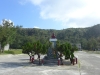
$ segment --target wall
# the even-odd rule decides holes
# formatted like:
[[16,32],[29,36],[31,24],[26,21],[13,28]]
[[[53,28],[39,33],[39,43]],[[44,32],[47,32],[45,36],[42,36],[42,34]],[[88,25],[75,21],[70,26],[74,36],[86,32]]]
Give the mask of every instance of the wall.
[[9,44],[7,44],[4,46],[4,50],[9,50]]

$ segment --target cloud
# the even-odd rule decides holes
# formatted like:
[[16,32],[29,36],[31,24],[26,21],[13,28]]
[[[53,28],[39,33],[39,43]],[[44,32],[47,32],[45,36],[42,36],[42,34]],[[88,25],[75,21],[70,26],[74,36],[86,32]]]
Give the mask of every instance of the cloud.
[[100,0],[26,0],[39,7],[40,7],[40,15],[42,19],[53,19],[55,21],[60,21],[62,22],[62,26],[65,27],[86,27],[96,24],[100,23],[100,9],[99,11],[100,3],[99,5],[100,1]]
[[22,5],[24,5],[28,2],[30,1],[28,0],[19,0],[19,3]]
[[46,0],[29,0],[35,5],[42,5],[40,4]]
[[39,28],[41,27],[34,26],[34,28],[40,29]]
[[29,2],[30,2],[35,5],[39,5],[45,0],[21,0],[18,2],[22,5],[24,5]]

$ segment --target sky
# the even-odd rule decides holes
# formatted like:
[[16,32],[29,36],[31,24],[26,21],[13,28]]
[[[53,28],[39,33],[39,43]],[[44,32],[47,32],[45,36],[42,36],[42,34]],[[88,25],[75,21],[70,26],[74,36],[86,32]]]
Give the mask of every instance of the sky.
[[9,19],[13,21],[15,26],[18,25],[24,26],[22,27],[24,28],[32,28],[49,29],[54,29],[59,30],[69,28],[80,28],[89,27],[98,24],[100,24],[100,0],[0,0],[0,21],[2,21],[4,19]]

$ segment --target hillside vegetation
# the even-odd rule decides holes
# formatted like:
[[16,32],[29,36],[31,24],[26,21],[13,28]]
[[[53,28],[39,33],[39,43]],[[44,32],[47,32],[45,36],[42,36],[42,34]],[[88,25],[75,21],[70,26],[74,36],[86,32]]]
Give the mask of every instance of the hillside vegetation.
[[86,28],[71,28],[60,30],[55,30],[51,29],[47,30],[43,29],[27,28],[17,28],[17,31],[16,35],[17,33],[15,40],[11,45],[12,48],[21,48],[22,45],[26,42],[36,42],[37,40],[41,40],[39,41],[43,43],[47,42],[48,43],[50,36],[51,38],[52,33],[55,33],[56,38],[62,43],[67,42],[69,42],[73,44],[81,43],[83,49],[93,50],[96,49],[100,48],[100,24],[90,27]]
[[49,43],[49,40],[53,32],[54,33],[55,33],[56,38],[58,39],[60,43],[63,43],[68,42],[72,44],[76,44],[80,43],[82,45],[82,49],[94,50],[95,49],[100,49],[100,24],[92,26],[93,27],[81,28],[69,28],[61,30],[47,29],[42,29],[28,28],[24,28],[20,26],[13,26],[12,28],[12,24],[10,27],[9,24],[8,22],[6,23],[2,26],[1,24],[0,27],[0,40],[2,48],[6,43],[9,43],[10,44],[10,48],[17,49],[21,49],[24,44],[28,42],[32,43],[38,41],[39,41],[43,44],[45,43]]

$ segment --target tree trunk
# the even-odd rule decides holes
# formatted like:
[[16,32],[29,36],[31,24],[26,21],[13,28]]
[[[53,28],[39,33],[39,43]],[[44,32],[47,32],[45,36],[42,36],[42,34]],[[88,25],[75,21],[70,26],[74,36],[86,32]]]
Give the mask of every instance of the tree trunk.
[[61,65],[63,65],[62,53],[60,53],[60,57]]
[[40,54],[38,54],[39,63],[40,65]]

